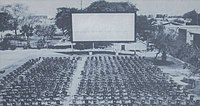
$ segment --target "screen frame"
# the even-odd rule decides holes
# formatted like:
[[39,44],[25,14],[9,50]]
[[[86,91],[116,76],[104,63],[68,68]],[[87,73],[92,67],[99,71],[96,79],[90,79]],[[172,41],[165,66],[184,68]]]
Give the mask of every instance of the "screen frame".
[[[71,34],[70,32],[71,36],[71,42],[74,43],[80,43],[89,42],[87,43],[92,42],[90,43],[95,42],[104,42],[119,43],[131,43],[136,42],[136,21],[137,13],[135,12],[71,12],[70,14],[71,20],[71,24],[70,22],[71,26]],[[92,13],[96,14],[97,13],[101,14],[102,13],[106,14],[113,13],[121,13],[119,14],[128,13],[133,13],[135,18],[134,19],[134,24],[135,22],[134,28],[135,26],[134,31],[134,35],[135,33],[134,37],[135,36],[133,40],[127,41],[108,41],[110,40],[102,41],[95,41],[97,40],[93,41],[74,41],[73,36],[73,27],[72,23],[73,19],[72,18],[72,14],[87,14],[88,13]]]

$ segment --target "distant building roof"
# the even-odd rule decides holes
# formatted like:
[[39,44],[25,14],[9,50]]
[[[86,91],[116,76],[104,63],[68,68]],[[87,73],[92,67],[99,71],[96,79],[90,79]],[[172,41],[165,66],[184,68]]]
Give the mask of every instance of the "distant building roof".
[[190,33],[200,35],[200,29],[193,29],[195,30],[191,29],[187,31],[190,32]]
[[188,25],[184,26],[180,26],[179,29],[184,29],[188,31],[189,33],[196,34],[200,35],[200,26],[196,25]]
[[184,24],[180,25],[172,24],[168,24],[164,26],[167,27],[176,28],[189,29],[199,29],[200,27],[200,26],[196,25],[182,25]]

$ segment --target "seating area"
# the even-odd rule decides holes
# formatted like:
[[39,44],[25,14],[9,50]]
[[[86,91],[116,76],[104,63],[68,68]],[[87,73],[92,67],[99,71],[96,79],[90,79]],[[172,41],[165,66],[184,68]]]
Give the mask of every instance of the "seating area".
[[85,63],[84,70],[81,72],[82,76],[77,92],[69,106],[200,106],[200,100],[195,99],[195,95],[189,94],[189,91],[182,86],[177,84],[174,80],[170,79],[167,74],[162,72],[159,68],[155,66],[149,61],[143,57],[131,56],[91,56],[87,58]]
[[[78,56],[60,57],[41,57],[34,59],[29,60],[18,68],[7,75],[0,80],[0,106],[63,106],[65,102],[66,98],[69,98],[70,106],[200,106],[200,100],[195,97],[195,95],[191,94],[188,89],[172,80],[167,73],[163,73],[161,69],[154,65],[152,63],[150,60],[144,57],[137,56],[121,55],[107,55],[103,56],[97,55],[87,56],[83,58]],[[84,64],[80,63],[84,66],[78,67],[78,61],[82,61]],[[74,81],[79,85],[74,88],[72,86]],[[75,91],[72,95],[69,88],[73,88],[76,92]],[[80,82],[77,80],[72,78],[80,78]],[[80,75],[80,77],[75,77],[75,75]],[[77,74],[78,71],[82,74]]]
[[1,79],[0,80],[0,89],[4,89],[2,88],[4,87],[9,83],[15,80],[15,78],[31,67],[41,59],[37,58],[35,59],[31,59],[29,60],[25,63],[19,67],[15,70],[14,70],[7,75],[5,76]]
[[1,80],[1,86],[2,84],[0,91],[0,106],[57,106],[62,105],[62,99],[68,95],[67,89],[68,90],[70,82],[71,82],[73,73],[77,66],[77,61],[81,58],[79,57],[42,57],[44,58],[38,57],[40,58],[32,59],[30,60],[20,67],[12,72]]

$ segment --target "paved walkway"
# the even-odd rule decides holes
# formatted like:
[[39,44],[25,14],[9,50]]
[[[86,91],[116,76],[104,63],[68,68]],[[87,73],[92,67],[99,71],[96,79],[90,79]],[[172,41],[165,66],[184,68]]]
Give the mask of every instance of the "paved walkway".
[[74,98],[74,94],[75,95],[79,85],[81,78],[81,72],[84,68],[85,60],[86,62],[86,57],[82,57],[78,62],[77,65],[77,69],[76,69],[74,74],[72,78],[72,81],[69,88],[68,93],[69,91],[69,96],[65,98],[63,102],[63,106],[69,106],[70,103],[72,103],[72,99]]

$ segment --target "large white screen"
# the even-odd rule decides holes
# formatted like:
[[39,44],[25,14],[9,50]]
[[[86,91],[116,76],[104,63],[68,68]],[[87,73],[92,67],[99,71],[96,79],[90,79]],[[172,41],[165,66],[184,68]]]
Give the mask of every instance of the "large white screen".
[[74,42],[85,41],[134,41],[135,39],[135,13],[75,13],[73,14],[72,15],[72,26],[73,40]]

